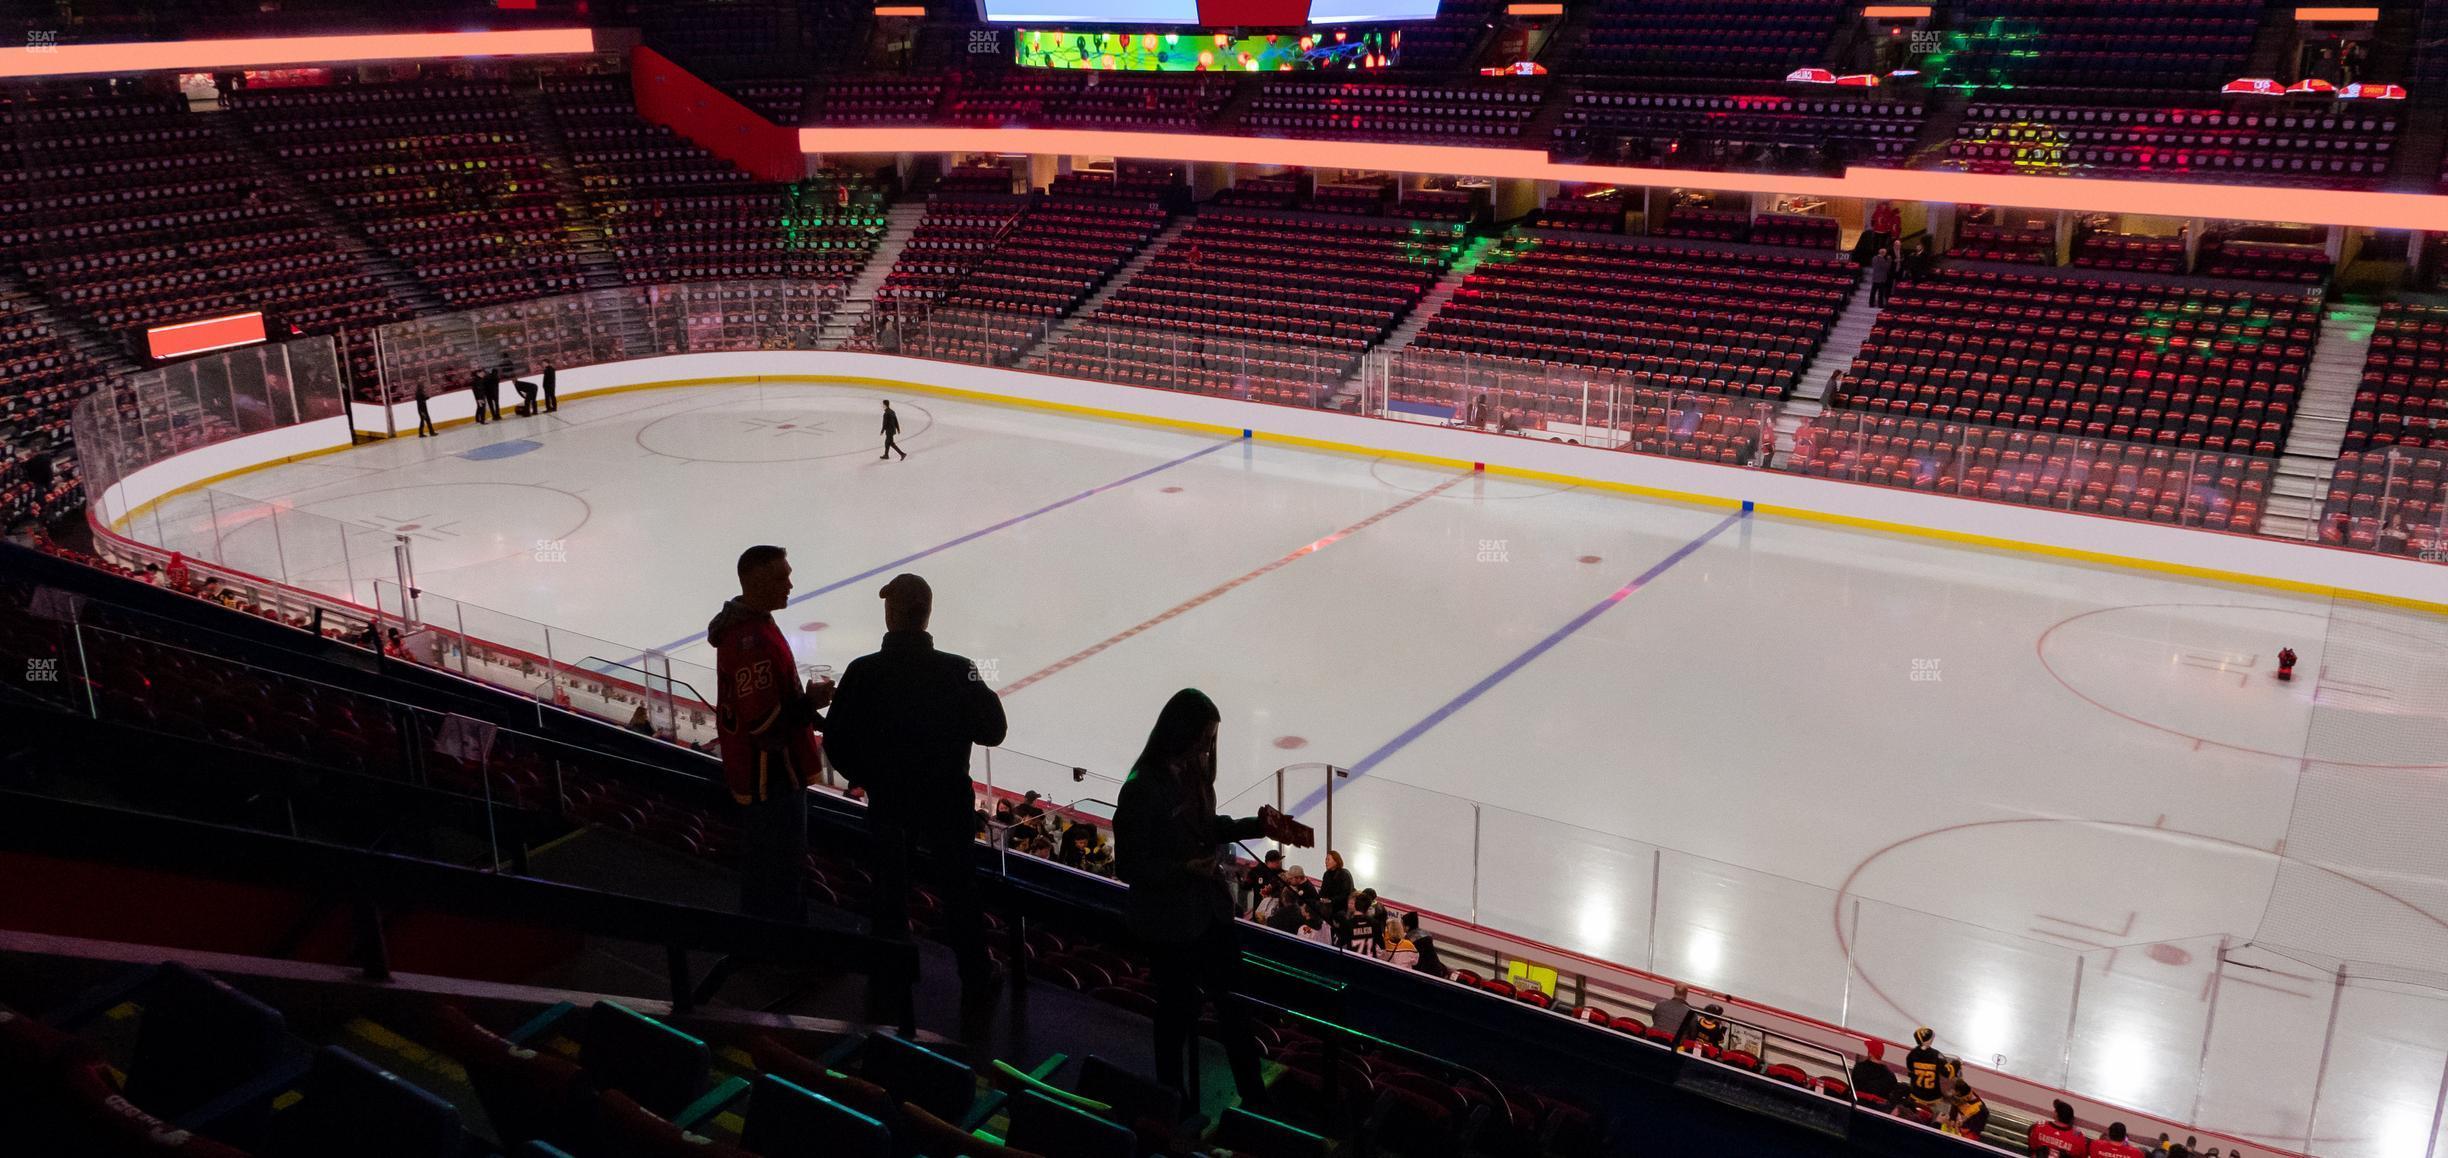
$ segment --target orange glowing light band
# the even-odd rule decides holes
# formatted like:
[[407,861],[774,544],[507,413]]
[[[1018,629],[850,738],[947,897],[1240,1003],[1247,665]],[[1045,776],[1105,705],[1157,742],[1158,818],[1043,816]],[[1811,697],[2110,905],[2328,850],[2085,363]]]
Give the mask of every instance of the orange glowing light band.
[[241,314],[154,327],[146,331],[149,353],[157,360],[263,342],[266,336],[263,314],[258,311]]
[[48,45],[0,49],[0,79],[103,73],[224,70],[272,66],[476,56],[530,56],[592,53],[597,50],[597,34],[590,28],[385,35],[354,35]]
[[1641,168],[1557,163],[1538,150],[1086,130],[890,126],[800,128],[801,151],[814,154],[997,153],[1097,156],[1204,163],[1259,164],[1656,187],[2152,215],[2448,231],[2448,196],[2438,195],[1852,167],[1839,177]]
[[1877,19],[1918,19],[1930,17],[1934,11],[1931,5],[1867,5],[1861,14],[1866,18]]
[[1560,3],[1515,3],[1507,5],[1506,14],[1516,16],[1561,16],[1564,11],[1564,5]]
[[922,6],[878,6],[873,9],[873,15],[880,17],[925,17],[926,9]]
[[2347,22],[2370,23],[2379,21],[2380,13],[2378,7],[2297,7],[2294,15],[2299,22]]

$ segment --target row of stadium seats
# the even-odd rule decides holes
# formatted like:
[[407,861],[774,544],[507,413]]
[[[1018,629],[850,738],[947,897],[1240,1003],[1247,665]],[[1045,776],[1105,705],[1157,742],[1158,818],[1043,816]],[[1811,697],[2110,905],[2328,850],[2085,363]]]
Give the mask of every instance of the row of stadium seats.
[[790,186],[757,180],[698,146],[638,117],[619,77],[553,81],[545,90],[590,211],[601,224],[624,280],[633,284],[784,277],[806,282],[832,298],[846,291],[884,230],[883,196],[871,182],[849,173],[828,172]]
[[905,333],[903,350],[925,356],[999,364],[1009,363],[1103,285],[1163,229],[1169,216],[1159,203],[1075,191],[1044,194],[1027,206],[1008,229],[999,229],[988,250],[959,274],[934,303],[922,332]]
[[1987,102],[1971,105],[1948,148],[1948,164],[1970,172],[2055,173],[2222,183],[2308,185],[2331,188],[2367,188],[2388,173],[2398,126],[2394,114],[2298,110],[2271,112],[2190,108],[2132,108]]
[[1180,385],[1187,389],[1240,394],[1313,405],[1352,371],[1365,348],[1379,340],[1432,287],[1460,248],[1460,232],[1374,219],[1327,222],[1272,217],[1228,209],[1204,213],[1034,363],[1057,373],[1095,371],[1121,380]]
[[504,84],[469,81],[308,90],[250,90],[232,95],[229,104],[256,137],[451,305],[466,306],[574,291],[582,283],[539,143],[531,140],[510,90]]
[[1585,88],[1575,90],[1554,132],[1550,151],[1560,159],[1703,168],[1758,168],[1760,156],[1799,155],[1795,169],[1841,168],[1844,163],[1895,165],[1908,152],[1924,113],[1918,100],[1847,99],[1768,92],[1736,94],[1635,92]]
[[1413,347],[1500,359],[1577,365],[1647,376],[1659,388],[1705,390],[1778,400],[1790,393],[1856,286],[1857,268],[1837,255],[1811,256],[1579,239],[1516,237],[1492,252],[1422,330]]
[[2248,293],[1944,269],[1901,287],[1882,313],[1830,404],[1906,417],[2012,427],[2274,457],[2283,445],[2317,331],[2318,299],[2276,293]]
[[370,371],[371,327],[407,315],[411,304],[278,187],[263,181],[255,162],[175,100],[125,97],[0,106],[0,132],[12,138],[0,204],[0,258],[23,266],[33,287],[130,343],[143,327],[256,309],[308,332],[352,331],[351,351],[361,368]]

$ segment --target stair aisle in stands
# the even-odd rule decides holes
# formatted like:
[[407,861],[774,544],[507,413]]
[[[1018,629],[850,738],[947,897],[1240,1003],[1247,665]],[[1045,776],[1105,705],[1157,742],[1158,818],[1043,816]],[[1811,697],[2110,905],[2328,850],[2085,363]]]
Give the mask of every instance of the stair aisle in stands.
[[443,299],[382,246],[374,243],[364,232],[336,209],[324,194],[302,179],[236,117],[228,114],[205,114],[229,146],[256,163],[256,173],[283,192],[345,248],[353,252],[380,277],[386,286],[409,299],[420,313],[445,310]]
[[2380,309],[2371,303],[2332,302],[2323,312],[2320,338],[2306,373],[2303,394],[2279,463],[2260,530],[2265,535],[2309,539],[2336,469]]
[[888,206],[886,233],[876,245],[857,279],[852,282],[840,307],[826,319],[819,342],[827,348],[838,349],[860,333],[871,318],[875,297],[901,256],[908,242],[926,215],[928,199],[921,194]]
[[541,164],[550,176],[568,227],[566,236],[579,260],[587,289],[617,289],[625,283],[618,262],[607,245],[608,235],[581,187],[567,140],[542,93],[530,90],[519,94],[520,113],[537,141],[542,145]]
[[24,283],[12,267],[0,264],[0,302],[14,304],[48,325],[52,334],[64,339],[67,345],[113,376],[135,372],[142,368],[125,347],[112,340],[76,311],[59,307]]
[[1358,404],[1367,387],[1367,376],[1387,358],[1403,352],[1479,266],[1495,239],[1491,237],[1479,237],[1471,240],[1437,284],[1417,303],[1375,352],[1375,356],[1365,360],[1327,405],[1331,409],[1350,409]]
[[1040,365],[1032,359],[1057,344],[1074,329],[1078,320],[1089,317],[1175,241],[1197,219],[1194,214],[1179,215],[1092,295],[1047,332],[1047,336],[1016,360],[1016,365]]
[[1816,358],[1805,371],[1792,396],[1781,408],[1775,421],[1778,454],[1791,452],[1794,432],[1812,418],[1824,412],[1826,388],[1831,374],[1849,369],[1876,322],[1879,310],[1870,305],[1870,287],[1866,277],[1844,310],[1838,316]]

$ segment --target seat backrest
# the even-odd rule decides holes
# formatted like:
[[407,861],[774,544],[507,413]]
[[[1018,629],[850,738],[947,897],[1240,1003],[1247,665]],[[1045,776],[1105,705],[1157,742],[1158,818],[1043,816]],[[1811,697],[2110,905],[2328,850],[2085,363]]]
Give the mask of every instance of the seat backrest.
[[439,1045],[463,1066],[498,1137],[509,1139],[567,1138],[571,1124],[591,1109],[594,1098],[584,1071],[563,1057],[520,1047],[483,1027],[455,1006],[439,1006],[427,1028]]
[[966,1118],[977,1094],[977,1076],[968,1066],[916,1043],[892,1035],[877,1034],[869,1038],[862,1054],[861,1075],[890,1091],[893,1096],[918,1105],[937,1117],[954,1124]]
[[143,1014],[128,1077],[128,1100],[161,1117],[176,1119],[263,1072],[279,1059],[286,1042],[285,1020],[276,1010],[188,966],[173,962],[162,965],[141,999]]
[[1184,1115],[1181,1091],[1159,1085],[1095,1055],[1086,1055],[1081,1061],[1073,1092],[1113,1107],[1117,1115],[1128,1121],[1150,1120],[1170,1125],[1179,1123]]
[[893,1134],[883,1122],[768,1072],[756,1078],[741,1141],[743,1148],[767,1158],[890,1158],[893,1148]]
[[1326,1138],[1276,1120],[1233,1107],[1224,1112],[1213,1140],[1219,1145],[1235,1151],[1245,1151],[1270,1158],[1326,1158],[1331,1146]]
[[911,1101],[903,1105],[902,1112],[907,1124],[908,1136],[902,1141],[915,1152],[934,1158],[1042,1158],[1037,1153],[997,1144],[964,1132]]
[[1048,1097],[1035,1090],[1021,1090],[1010,1103],[1009,1144],[1020,1149],[1072,1158],[1134,1158],[1137,1137],[1127,1127]]
[[599,1001],[589,1010],[580,1061],[597,1090],[623,1092],[651,1113],[667,1118],[675,1116],[705,1091],[711,1064],[710,1050],[702,1041],[611,1001]]
[[273,1118],[273,1128],[264,1152],[271,1158],[311,1158],[342,1153],[373,1158],[455,1158],[465,1141],[461,1117],[456,1107],[337,1046],[327,1046],[317,1053],[303,1086],[300,1102]]

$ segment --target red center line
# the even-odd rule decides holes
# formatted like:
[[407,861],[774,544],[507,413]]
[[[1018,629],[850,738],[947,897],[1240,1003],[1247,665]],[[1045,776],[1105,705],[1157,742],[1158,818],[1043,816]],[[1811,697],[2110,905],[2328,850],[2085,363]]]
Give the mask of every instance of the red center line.
[[1262,577],[1431,498],[1472,476],[1457,475],[1345,528],[1299,548],[1275,560],[1203,592],[1125,630],[1002,687],[998,694],[1006,697],[1205,604],[1237,588]]

